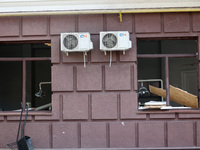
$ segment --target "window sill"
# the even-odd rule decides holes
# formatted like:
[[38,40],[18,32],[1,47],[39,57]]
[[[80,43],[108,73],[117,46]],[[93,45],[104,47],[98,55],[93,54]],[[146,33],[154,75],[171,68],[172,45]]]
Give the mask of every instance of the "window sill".
[[147,109],[143,110],[137,110],[137,114],[164,114],[175,113],[179,113],[194,114],[200,114],[200,109],[167,109],[163,110],[157,109]]
[[[36,116],[51,116],[52,115],[52,111],[30,111],[29,110],[28,115],[34,116],[38,115]],[[0,116],[13,116],[16,115],[14,116],[19,115],[20,117],[21,112],[19,111],[2,111],[1,113],[0,111]],[[25,114],[25,113],[26,112],[22,113]]]

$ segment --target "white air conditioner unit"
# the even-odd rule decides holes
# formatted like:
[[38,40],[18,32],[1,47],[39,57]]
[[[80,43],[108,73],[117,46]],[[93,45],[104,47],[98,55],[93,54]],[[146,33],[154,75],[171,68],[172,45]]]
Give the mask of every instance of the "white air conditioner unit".
[[128,39],[130,38],[129,33],[128,31],[111,31],[107,32],[100,32],[100,50],[105,51],[125,51],[131,48],[132,46],[132,42]]
[[129,33],[128,31],[109,31],[105,32],[100,32],[100,50],[105,52],[104,53],[106,56],[106,52],[109,51],[110,51],[110,65],[109,65],[111,68],[112,56],[112,51],[123,51],[123,55],[124,54],[126,53],[124,52],[132,47],[132,42],[128,39],[130,38]]
[[61,51],[65,52],[66,56],[68,56],[68,53],[71,52],[83,52],[84,66],[85,68],[86,66],[86,58],[85,58],[87,54],[88,51],[92,49],[93,49],[93,43],[91,42],[90,35],[88,32],[84,32],[80,33],[77,32],[73,33],[61,33]]
[[69,52],[86,52],[92,49],[93,49],[93,43],[91,42],[90,35],[88,32],[80,33],[76,32],[74,33],[61,33],[61,51],[68,53]]

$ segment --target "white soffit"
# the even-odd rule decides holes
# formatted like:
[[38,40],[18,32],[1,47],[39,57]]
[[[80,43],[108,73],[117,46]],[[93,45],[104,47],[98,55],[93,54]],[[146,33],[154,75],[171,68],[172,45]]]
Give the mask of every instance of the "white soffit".
[[179,12],[188,11],[200,11],[200,0],[0,0],[0,16],[7,15],[35,15],[56,14],[82,14],[111,13],[136,13],[141,12],[139,13],[146,12],[172,12],[181,11]]

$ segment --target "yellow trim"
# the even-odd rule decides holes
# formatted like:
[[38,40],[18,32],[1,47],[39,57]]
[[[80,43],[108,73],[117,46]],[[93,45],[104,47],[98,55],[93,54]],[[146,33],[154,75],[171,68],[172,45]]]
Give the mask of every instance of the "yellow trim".
[[86,10],[68,11],[53,11],[35,12],[16,12],[4,13],[0,13],[0,17],[15,16],[30,16],[47,15],[64,15],[87,14],[119,14],[120,16],[120,23],[122,20],[122,14],[125,13],[157,13],[174,12],[200,12],[200,8],[164,8],[166,9],[159,8],[161,9],[155,8],[157,9],[135,9],[129,10],[131,9],[117,10]]

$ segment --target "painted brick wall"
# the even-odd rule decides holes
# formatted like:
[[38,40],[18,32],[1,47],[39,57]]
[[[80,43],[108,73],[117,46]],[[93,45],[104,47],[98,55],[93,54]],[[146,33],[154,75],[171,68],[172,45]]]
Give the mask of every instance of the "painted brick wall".
[[[33,113],[29,115],[25,133],[31,137],[35,148],[136,148],[141,147],[145,148],[158,147],[200,147],[200,113],[173,112],[157,113],[142,113],[137,110],[137,47],[136,42],[137,38],[184,37],[195,37],[199,40],[200,26],[200,13],[157,13],[155,14],[123,14],[123,22],[119,23],[119,18],[117,14],[101,15],[74,15],[52,16],[35,16],[13,17],[0,17],[0,41],[21,41],[44,40],[51,40],[52,68],[52,112],[44,114],[35,114]],[[99,31],[118,31],[123,30],[129,31],[133,46],[125,55],[119,52],[113,52],[113,57],[112,66],[109,68],[109,54],[105,55],[99,49]],[[90,32],[94,48],[86,57],[87,67],[83,67],[83,57],[82,53],[70,53],[68,57],[60,51],[60,32]],[[15,141],[19,117],[19,115],[13,114],[5,114],[0,114],[0,148],[5,148],[7,143]]]

